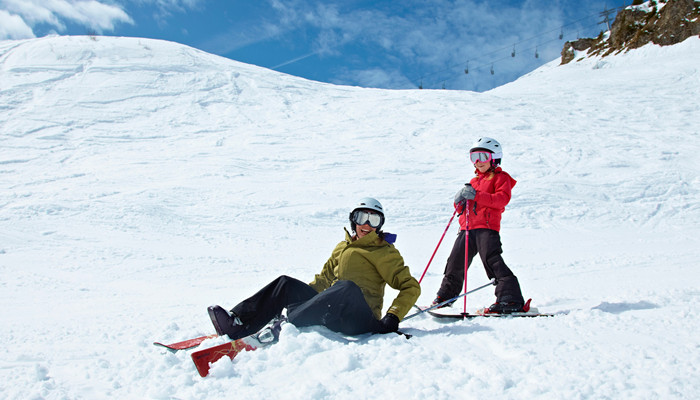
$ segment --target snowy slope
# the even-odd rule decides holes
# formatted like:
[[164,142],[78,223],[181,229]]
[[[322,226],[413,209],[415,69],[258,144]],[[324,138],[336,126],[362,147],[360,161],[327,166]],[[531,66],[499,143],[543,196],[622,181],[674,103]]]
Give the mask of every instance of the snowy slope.
[[[52,37],[0,43],[0,358],[0,397],[10,399],[151,398],[166,399],[273,398],[349,399],[386,397],[423,398],[696,398],[700,396],[699,284],[700,158],[700,38],[669,47],[650,46],[604,59],[593,58],[559,67],[557,60],[510,84],[485,93],[442,91],[387,91],[320,84],[214,56],[178,44],[135,38]],[[354,200],[367,195],[377,197],[387,208],[387,230],[400,235],[396,244],[416,276],[420,276],[450,216],[453,193],[473,175],[465,154],[472,141],[482,135],[497,137],[504,145],[504,168],[519,180],[501,226],[506,261],[520,279],[525,296],[543,311],[568,311],[568,315],[536,320],[484,320],[444,323],[421,316],[401,324],[412,340],[390,335],[347,340],[324,329],[286,327],[277,346],[216,363],[211,377],[200,379],[186,354],[164,354],[150,342],[179,340],[213,331],[204,308],[213,303],[230,307],[281,273],[310,281],[340,239]],[[452,227],[423,282],[422,304],[433,300],[456,229]],[[489,288],[468,298],[470,310],[493,302]],[[486,279],[478,260],[470,271],[469,287],[483,284]],[[385,304],[396,294],[388,289]]]

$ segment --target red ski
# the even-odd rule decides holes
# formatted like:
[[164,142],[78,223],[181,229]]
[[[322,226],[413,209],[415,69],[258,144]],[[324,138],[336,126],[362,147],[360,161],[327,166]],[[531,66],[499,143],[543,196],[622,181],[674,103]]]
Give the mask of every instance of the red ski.
[[276,318],[272,323],[253,335],[248,336],[222,344],[213,347],[195,351],[191,355],[192,359],[200,376],[204,377],[208,375],[210,368],[210,364],[215,362],[225,356],[229,357],[231,360],[242,351],[250,351],[276,343],[278,340],[282,324],[286,322],[286,318]]
[[160,342],[154,342],[153,344],[160,347],[163,347],[173,352],[190,349],[199,346],[204,340],[212,338],[218,337],[218,335],[214,334],[212,335],[208,335],[169,344],[165,344]]
[[201,377],[205,377],[208,375],[210,368],[210,364],[217,361],[226,355],[232,360],[236,355],[242,351],[251,351],[257,349],[260,343],[257,339],[251,336],[239,339],[222,344],[213,347],[195,351],[191,355],[192,359]]

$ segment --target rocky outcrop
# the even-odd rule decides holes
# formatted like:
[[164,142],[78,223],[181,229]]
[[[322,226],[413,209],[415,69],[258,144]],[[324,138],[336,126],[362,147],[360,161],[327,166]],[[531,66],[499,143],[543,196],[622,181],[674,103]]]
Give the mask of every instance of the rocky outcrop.
[[605,56],[640,47],[650,42],[661,46],[672,45],[683,41],[691,36],[700,35],[700,1],[692,0],[675,0],[661,1],[652,0],[640,5],[628,7],[618,13],[608,35],[602,33],[596,38],[586,38],[566,42],[562,51],[562,64],[566,64],[575,58],[575,51],[581,51],[588,50],[588,56],[599,55]]

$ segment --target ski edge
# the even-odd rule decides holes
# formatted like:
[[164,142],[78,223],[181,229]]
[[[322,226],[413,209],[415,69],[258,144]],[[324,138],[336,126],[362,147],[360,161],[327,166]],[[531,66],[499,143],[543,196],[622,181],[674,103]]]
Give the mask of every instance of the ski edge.
[[178,342],[171,343],[153,342],[153,345],[164,348],[173,352],[194,348],[200,345],[205,340],[213,338],[218,337],[218,335],[215,334],[211,335],[207,335],[195,338],[185,340]]

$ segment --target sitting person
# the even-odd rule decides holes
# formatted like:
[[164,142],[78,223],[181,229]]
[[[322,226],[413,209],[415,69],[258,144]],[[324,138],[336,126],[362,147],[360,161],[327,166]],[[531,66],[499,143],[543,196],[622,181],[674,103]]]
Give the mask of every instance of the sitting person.
[[[337,245],[322,269],[309,284],[287,276],[280,276],[253,295],[232,308],[230,313],[218,305],[209,307],[208,312],[218,335],[227,335],[233,340],[256,333],[286,309],[288,321],[298,327],[322,325],[334,331],[349,335],[396,332],[400,321],[415,303],[421,292],[418,281],[412,276],[401,255],[391,242],[396,236],[380,231],[385,219],[382,205],[375,199],[364,197],[349,215],[353,235],[345,229],[345,239]],[[400,292],[382,318],[384,291],[387,284]]]

